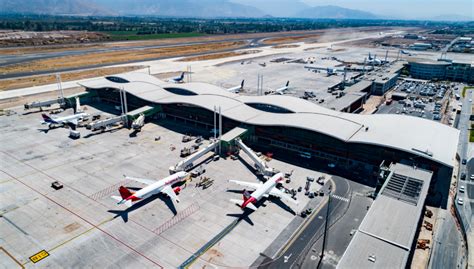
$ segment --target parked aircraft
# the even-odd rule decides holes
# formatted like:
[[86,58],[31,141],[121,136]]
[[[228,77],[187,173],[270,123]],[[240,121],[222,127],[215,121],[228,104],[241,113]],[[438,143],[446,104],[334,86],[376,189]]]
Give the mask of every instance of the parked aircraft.
[[271,94],[276,94],[283,95],[287,90],[288,92],[289,86],[289,81],[287,81],[286,85],[280,88],[274,90],[266,91],[265,93],[266,95]]
[[159,193],[164,193],[174,201],[179,202],[179,200],[176,195],[181,191],[181,187],[171,187],[175,184],[186,180],[188,176],[188,172],[181,171],[172,175],[160,180],[147,179],[130,177],[126,177],[126,179],[136,181],[147,185],[149,185],[141,189],[136,192],[133,192],[121,185],[119,189],[120,196],[113,196],[111,197],[119,202],[116,204],[124,204],[128,207],[132,206],[132,202],[133,202],[145,199]]
[[265,197],[274,196],[296,204],[298,204],[298,202],[277,188],[276,187],[277,184],[283,181],[283,173],[278,173],[272,177],[264,183],[255,183],[232,180],[228,181],[234,183],[256,190],[251,193],[245,190],[243,196],[243,200],[231,199],[229,200],[242,208],[240,209],[248,208],[255,211],[257,209],[255,205],[258,201]]
[[242,89],[243,91],[244,84],[244,80],[242,80],[241,84],[238,86],[233,87],[226,89],[228,92],[236,93],[239,93]]
[[138,118],[133,121],[131,127],[135,130],[140,131],[141,129],[144,125],[145,116],[142,112],[142,114],[140,114]]
[[414,56],[415,54],[402,50],[400,50],[401,53],[409,56]]
[[304,66],[309,70],[315,70],[321,72],[321,71],[325,71],[327,74],[327,76],[337,75],[337,73],[343,73],[346,71],[345,68],[345,67],[340,68],[336,67],[326,67],[308,66]]
[[168,81],[174,83],[183,83],[184,81],[184,76],[185,72],[182,72],[180,76],[169,78]]
[[375,54],[373,58],[371,54],[369,51],[369,55],[367,63],[368,64],[373,65],[371,64],[376,65],[381,65],[382,63],[382,62],[379,58],[378,60]]
[[84,118],[90,116],[86,113],[82,112],[71,115],[61,117],[57,117],[49,116],[43,112],[42,116],[43,120],[42,124],[47,124],[50,129],[52,125],[62,125],[60,126],[68,125],[74,128],[77,126],[78,122],[83,120]]

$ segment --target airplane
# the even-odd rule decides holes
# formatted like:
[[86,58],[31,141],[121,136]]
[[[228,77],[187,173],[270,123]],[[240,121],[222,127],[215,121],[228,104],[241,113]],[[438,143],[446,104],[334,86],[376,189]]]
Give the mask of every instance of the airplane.
[[240,206],[243,211],[246,207],[256,212],[257,209],[255,205],[262,197],[268,198],[270,196],[274,196],[285,200],[293,203],[297,205],[299,202],[287,195],[276,187],[277,184],[283,181],[283,173],[278,173],[272,177],[264,183],[255,183],[232,180],[228,180],[230,182],[250,188],[255,189],[255,191],[251,193],[245,190],[243,196],[243,200],[234,199],[230,199],[230,201]]
[[233,87],[226,89],[228,92],[236,93],[239,93],[242,89],[243,91],[244,84],[244,80],[242,80],[241,84],[238,86]]
[[343,73],[346,71],[345,68],[346,67],[341,68],[333,67],[322,67],[308,66],[304,66],[309,70],[320,71],[324,71],[326,72],[328,77],[333,75],[337,75],[337,73]]
[[117,201],[119,205],[124,204],[128,207],[132,207],[132,202],[143,200],[152,196],[159,193],[164,193],[174,201],[179,202],[179,200],[176,195],[181,191],[181,187],[172,188],[172,185],[186,180],[189,174],[183,171],[181,171],[160,180],[147,179],[130,177],[125,177],[126,179],[136,181],[147,185],[149,185],[141,189],[136,192],[132,192],[124,186],[119,186],[119,192],[121,196],[111,196],[111,198]]
[[76,125],[77,127],[78,122],[89,116],[88,114],[83,112],[80,112],[73,115],[71,115],[60,117],[56,117],[48,116],[48,115],[44,113],[42,114],[43,122],[40,123],[43,124],[47,124],[50,129],[52,125],[63,125],[61,126],[67,125],[72,126],[70,127],[75,128]]
[[372,57],[370,52],[369,51],[369,55],[368,59],[367,64],[380,65],[382,64],[382,61],[381,60],[376,58],[376,55],[373,56],[375,57]]
[[168,81],[174,83],[183,83],[184,81],[184,76],[185,72],[182,72],[180,76],[169,78]]
[[400,50],[401,53],[409,56],[414,56],[415,54],[402,50]]
[[287,81],[286,85],[282,87],[275,90],[272,90],[265,92],[266,95],[271,94],[276,94],[283,95],[289,88],[289,82],[291,81]]
[[141,128],[144,126],[145,116],[143,113],[141,113],[138,118],[133,121],[131,126],[132,128],[133,129],[137,131],[141,131]]

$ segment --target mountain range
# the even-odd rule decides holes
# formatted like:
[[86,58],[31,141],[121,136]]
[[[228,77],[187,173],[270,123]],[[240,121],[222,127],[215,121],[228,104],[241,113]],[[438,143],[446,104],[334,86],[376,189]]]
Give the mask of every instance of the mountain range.
[[[276,17],[287,18],[334,19],[397,19],[395,15],[389,17],[377,15],[366,11],[346,8],[334,5],[316,6],[311,6],[300,0],[0,0],[0,13],[19,14],[73,15],[92,16],[145,16],[203,18],[267,18]],[[454,14],[449,14],[429,17],[418,17],[422,20],[445,21],[473,21],[473,16],[462,16]],[[402,19],[410,19],[400,15]]]
[[289,17],[306,18],[367,19],[374,19],[378,16],[368,12],[334,6],[321,6],[313,7],[296,0],[273,0],[271,4],[248,0],[154,0],[138,0],[134,1],[128,0],[0,0],[0,13],[40,14],[55,15],[82,15],[105,16],[152,16],[175,17],[220,18],[230,17],[237,18]]

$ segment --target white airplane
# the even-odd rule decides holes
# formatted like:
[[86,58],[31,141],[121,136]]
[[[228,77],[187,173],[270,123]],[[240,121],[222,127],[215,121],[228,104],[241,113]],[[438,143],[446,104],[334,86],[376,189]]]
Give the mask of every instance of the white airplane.
[[400,50],[401,53],[409,56],[413,56],[417,54],[413,54],[413,53],[402,50]]
[[89,114],[83,112],[83,109],[81,108],[80,101],[78,97],[76,97],[76,105],[74,109],[74,115],[65,116],[61,117],[51,117],[44,113],[42,115],[43,120],[42,124],[48,124],[49,128],[52,125],[66,125],[64,124],[70,125],[74,129],[76,125],[77,127],[78,122],[89,116]]
[[278,173],[272,177],[264,183],[255,183],[232,180],[228,181],[234,183],[250,188],[255,189],[255,191],[250,194],[246,191],[244,191],[243,200],[231,199],[229,200],[242,208],[240,209],[248,208],[252,210],[258,210],[254,204],[258,202],[262,197],[268,198],[270,196],[274,196],[285,200],[293,203],[297,205],[298,201],[295,200],[277,188],[276,187],[277,184],[283,181],[283,173]]
[[42,124],[48,124],[48,127],[51,127],[53,125],[66,125],[64,124],[70,125],[77,126],[78,122],[89,116],[87,113],[82,112],[72,115],[60,117],[55,117],[49,116],[43,112],[42,116],[43,120]]
[[334,67],[323,67],[309,66],[304,66],[309,70],[325,71],[327,74],[327,76],[336,75],[338,74],[336,73],[343,73],[346,71],[345,68],[345,67],[340,68]]
[[174,83],[183,83],[184,81],[184,76],[185,72],[182,72],[180,76],[169,78],[168,81]]
[[283,95],[289,88],[289,81],[287,81],[286,85],[282,87],[275,90],[271,90],[264,93],[267,95],[270,94],[276,94]]
[[141,131],[141,129],[144,125],[145,115],[142,113],[141,113],[138,118],[133,121],[131,126],[133,130]]
[[238,86],[233,87],[226,89],[228,92],[236,93],[239,93],[242,89],[243,91],[244,84],[244,80],[242,80],[241,84]]
[[181,191],[181,188],[179,187],[172,188],[172,185],[180,182],[185,181],[188,176],[187,172],[182,171],[174,174],[163,179],[157,181],[152,179],[146,179],[130,177],[125,177],[126,179],[136,181],[147,185],[149,185],[141,189],[136,192],[132,192],[124,186],[120,186],[119,190],[120,196],[110,196],[119,202],[116,204],[124,204],[128,207],[132,206],[132,202],[145,199],[161,192],[165,194],[173,200],[179,203],[179,200],[176,195]]
[[373,56],[375,57],[372,57],[370,52],[369,51],[369,55],[367,63],[370,64],[377,65],[381,65],[382,63],[382,61],[381,60],[376,58],[376,55]]

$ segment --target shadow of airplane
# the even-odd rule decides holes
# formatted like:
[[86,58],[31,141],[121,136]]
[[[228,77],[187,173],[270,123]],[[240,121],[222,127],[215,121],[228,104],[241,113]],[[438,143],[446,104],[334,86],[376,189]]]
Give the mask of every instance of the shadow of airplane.
[[177,215],[177,211],[175,206],[171,199],[165,195],[164,195],[160,193],[152,196],[148,198],[137,202],[130,207],[129,207],[124,210],[108,210],[107,212],[115,214],[114,218],[120,217],[122,218],[124,222],[128,222],[128,214],[142,207],[158,198],[164,202],[173,214],[173,215]]
[[96,132],[92,132],[84,136],[83,138],[88,138],[105,133],[112,133],[117,131],[121,128],[116,128],[114,129],[107,130]]
[[129,134],[130,139],[131,138],[134,138],[138,136],[136,135],[140,132],[137,130],[135,130]]
[[252,226],[254,226],[254,224],[252,220],[251,220],[249,216],[253,213],[253,210],[252,210],[245,208],[243,211],[243,213],[234,213],[226,214],[226,216],[228,216],[232,217],[237,218],[238,223],[239,222],[243,220]]
[[[266,200],[274,203],[281,208],[286,211],[294,215],[296,215],[296,213],[293,209],[283,202],[280,198],[276,197],[270,197],[262,199],[256,204],[256,206],[257,208],[261,206],[263,207],[267,206],[265,204]],[[245,191],[243,190],[229,189],[225,191],[228,192],[241,194]]]

